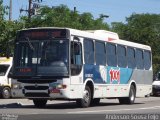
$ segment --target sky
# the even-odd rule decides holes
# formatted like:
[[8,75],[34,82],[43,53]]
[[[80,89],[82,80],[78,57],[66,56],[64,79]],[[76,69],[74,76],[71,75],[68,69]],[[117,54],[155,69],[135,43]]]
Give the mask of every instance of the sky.
[[[41,0],[44,1],[40,4],[43,5],[54,6],[58,6],[62,4],[67,5],[72,11],[76,6],[76,10],[80,13],[79,14],[86,12],[90,12],[93,16],[95,19],[99,17],[100,14],[109,15],[109,18],[105,18],[104,21],[110,24],[112,22],[121,22],[125,23],[126,17],[128,17],[134,13],[140,14],[143,13],[160,14],[160,0]],[[26,13],[20,14],[20,10],[21,8],[25,9],[28,8],[28,0],[12,0],[13,4],[13,12],[12,19],[15,20],[19,19],[20,16],[25,14],[27,15]],[[11,0],[3,0],[5,5],[9,5],[9,1]]]

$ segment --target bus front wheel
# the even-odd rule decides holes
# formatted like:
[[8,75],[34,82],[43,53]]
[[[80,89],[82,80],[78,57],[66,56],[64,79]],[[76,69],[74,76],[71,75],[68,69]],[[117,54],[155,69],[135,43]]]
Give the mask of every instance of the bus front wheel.
[[33,104],[34,102],[35,107],[40,108],[42,108],[46,106],[47,100],[45,99],[33,99]]
[[136,91],[134,86],[132,84],[131,86],[129,94],[129,97],[119,98],[120,105],[121,104],[133,104],[135,100],[136,95]]
[[91,100],[91,90],[89,86],[86,86],[84,91],[83,94],[83,98],[81,99],[77,99],[76,102],[79,107],[85,108],[90,106]]

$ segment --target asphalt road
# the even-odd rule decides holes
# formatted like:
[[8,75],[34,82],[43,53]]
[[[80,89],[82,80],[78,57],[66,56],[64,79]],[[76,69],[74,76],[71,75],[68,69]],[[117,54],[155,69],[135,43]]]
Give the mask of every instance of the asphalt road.
[[[96,120],[109,120],[118,119],[121,117],[123,117],[124,120],[131,119],[131,118],[135,120],[141,118],[141,119],[150,120],[159,120],[160,118],[160,97],[151,97],[147,98],[136,98],[135,104],[131,105],[120,105],[117,99],[102,99],[99,105],[98,106],[94,106],[87,108],[78,108],[75,103],[74,101],[48,101],[48,103],[46,107],[42,109],[35,108],[31,100],[23,99],[0,99],[0,119],[5,120],[57,120],[91,120],[89,119]],[[120,115],[124,115],[122,116],[118,116]]]

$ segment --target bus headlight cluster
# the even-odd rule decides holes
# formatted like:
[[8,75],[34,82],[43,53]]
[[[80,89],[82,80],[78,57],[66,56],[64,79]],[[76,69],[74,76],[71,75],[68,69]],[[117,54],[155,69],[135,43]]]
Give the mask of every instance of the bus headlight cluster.
[[52,93],[60,93],[60,89],[66,89],[67,86],[66,85],[54,83],[55,84],[51,83],[49,86],[49,91]]
[[55,87],[58,89],[64,89],[68,86],[61,84],[60,84]]
[[66,89],[67,87],[68,86],[63,84],[57,83],[51,83],[50,85],[49,83],[49,88],[56,89]]

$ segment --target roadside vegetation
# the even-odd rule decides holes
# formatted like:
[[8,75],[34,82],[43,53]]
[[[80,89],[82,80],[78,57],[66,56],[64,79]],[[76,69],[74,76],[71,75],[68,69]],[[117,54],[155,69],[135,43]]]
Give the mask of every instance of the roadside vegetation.
[[[160,14],[138,14],[134,13],[128,17],[126,17],[126,21],[125,23],[119,22],[114,22],[110,25],[104,22],[104,18],[102,14],[99,16],[100,17],[95,19],[92,14],[87,12],[83,13],[80,13],[77,11],[70,10],[67,6],[63,5],[51,8],[47,6],[43,6],[39,11],[39,15],[33,15],[30,20],[29,20],[27,16],[22,16],[17,20],[11,21],[4,19],[7,14],[8,8],[5,6],[3,6],[3,2],[4,1],[0,0],[0,56],[5,56],[5,52],[7,48],[7,41],[15,39],[16,31],[22,29],[26,28],[39,27],[66,27],[78,29],[83,30],[93,30],[100,29],[112,31],[118,33],[120,38],[126,40],[135,42],[148,45],[152,47],[153,62],[154,72],[155,74],[159,69],[160,71]],[[13,44],[10,44],[11,48],[13,48]]]

